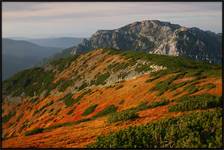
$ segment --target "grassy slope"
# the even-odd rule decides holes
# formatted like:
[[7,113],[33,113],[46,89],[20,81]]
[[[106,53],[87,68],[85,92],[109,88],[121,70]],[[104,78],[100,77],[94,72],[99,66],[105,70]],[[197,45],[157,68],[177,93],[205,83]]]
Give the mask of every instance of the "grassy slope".
[[[184,95],[196,95],[205,93],[209,93],[213,95],[221,95],[221,67],[177,57],[164,56],[133,52],[125,52],[121,53],[113,50],[96,50],[80,56],[53,62],[54,69],[45,70],[40,68],[28,70],[20,73],[8,80],[3,85],[3,91],[5,95],[12,95],[17,96],[25,91],[25,96],[29,99],[21,104],[8,104],[6,101],[3,105],[4,110],[3,117],[7,117],[3,126],[5,137],[10,137],[17,136],[15,140],[12,138],[3,142],[3,146],[17,145],[24,146],[15,141],[19,139],[31,146],[38,144],[41,148],[47,145],[57,147],[58,140],[48,134],[59,134],[62,136],[61,128],[73,139],[80,138],[81,134],[87,141],[72,142],[67,139],[62,143],[72,146],[72,147],[81,146],[94,142],[94,139],[103,132],[108,135],[111,130],[117,131],[118,129],[114,124],[118,124],[113,120],[118,120],[119,125],[119,129],[134,125],[140,125],[166,117],[170,117],[182,114],[182,112],[169,112],[169,107],[175,104],[175,100]],[[105,87],[100,87],[107,82],[108,74],[115,73],[112,71],[122,70],[129,66],[134,66],[139,60],[143,60],[167,67],[168,69],[150,75],[144,74],[136,78]],[[124,118],[118,116],[111,119],[116,123],[108,124],[107,117],[101,117],[97,114],[105,114],[101,112],[119,112],[132,108],[138,115],[137,119],[139,123],[136,124],[136,115],[126,114],[123,116],[131,116]],[[80,125],[79,124],[86,124],[85,130],[91,132],[91,127],[94,122],[100,122],[97,127],[96,131],[89,135],[83,131],[78,131],[77,137],[67,131],[67,129],[76,131],[72,128]],[[54,146],[47,141],[41,144],[36,141],[31,142],[29,139],[33,137],[32,133],[38,136],[39,131],[45,135],[49,135],[49,139],[53,140]],[[137,70],[143,73],[150,68],[146,65],[139,65]],[[74,94],[70,94],[69,87],[78,85]],[[157,115],[156,119],[149,115],[151,111],[157,111]],[[10,113],[16,106],[17,108],[16,113]],[[85,79],[92,78],[92,84]],[[118,61],[120,65],[111,65]],[[108,128],[101,128],[100,125],[107,126]],[[28,138],[22,136],[31,134]],[[114,109],[109,105],[114,104]],[[85,89],[91,86],[91,90]],[[44,96],[40,96],[44,90]],[[107,66],[114,66],[112,69]],[[205,146],[209,147],[208,142]],[[132,144],[128,147],[134,147]],[[128,126],[125,122],[129,122]]]

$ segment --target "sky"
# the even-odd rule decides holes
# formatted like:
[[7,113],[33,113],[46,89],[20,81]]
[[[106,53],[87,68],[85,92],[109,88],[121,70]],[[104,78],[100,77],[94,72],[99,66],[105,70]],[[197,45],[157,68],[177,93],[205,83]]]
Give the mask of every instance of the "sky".
[[179,24],[186,27],[197,27],[205,30],[209,30],[218,33],[222,32],[222,2],[2,2],[2,27],[3,37],[18,37],[35,38],[58,37],[89,37],[98,30],[109,30],[118,28],[136,21],[149,20],[156,20],[167,21],[175,24]]

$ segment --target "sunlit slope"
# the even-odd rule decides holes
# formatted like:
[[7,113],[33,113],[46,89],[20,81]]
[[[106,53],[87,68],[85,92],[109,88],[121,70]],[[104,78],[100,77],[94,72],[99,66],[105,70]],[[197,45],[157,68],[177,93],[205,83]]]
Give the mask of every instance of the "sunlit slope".
[[[221,101],[220,97],[222,92],[221,71],[221,67],[202,62],[198,62],[180,57],[147,54],[143,52],[119,52],[115,50],[103,49],[97,49],[85,54],[55,61],[41,68],[33,68],[19,73],[3,83],[3,147],[86,147],[89,143],[94,148],[94,143],[98,135],[110,135],[110,132],[118,131],[126,128],[130,126],[143,125],[168,118],[177,117],[197,112],[204,113],[200,117],[205,118],[206,114],[219,113],[218,107],[220,107]],[[222,127],[219,121],[220,115],[217,115],[217,119],[210,123],[216,122],[217,127],[214,129],[214,134],[210,134],[217,140],[212,140],[203,143],[204,147],[208,147],[210,142],[213,147],[221,145],[213,142],[220,140],[218,129]],[[137,147],[165,147],[172,147],[172,144],[164,145],[160,143],[152,143],[148,146],[138,142]],[[103,147],[115,139],[102,141],[97,140],[96,147]],[[111,147],[136,147],[133,145],[113,142],[116,143]],[[173,147],[182,147],[176,143],[178,141],[173,140]],[[200,127],[206,131],[207,126]],[[197,143],[191,147],[201,146]],[[130,142],[128,138],[123,140]],[[123,141],[119,138],[114,140]],[[209,123],[209,119],[204,121]],[[194,132],[194,129],[188,133]]]

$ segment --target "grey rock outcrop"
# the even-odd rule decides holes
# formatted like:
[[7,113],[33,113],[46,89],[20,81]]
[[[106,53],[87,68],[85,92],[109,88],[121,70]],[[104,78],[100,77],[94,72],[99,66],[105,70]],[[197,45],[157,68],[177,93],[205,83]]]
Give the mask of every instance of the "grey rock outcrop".
[[196,60],[205,60],[211,63],[221,63],[221,39],[222,34],[218,34],[208,31],[204,31],[197,28],[187,28],[176,24],[172,24],[168,22],[163,22],[156,20],[146,20],[141,22],[136,22],[114,30],[100,30],[93,34],[90,39],[84,39],[77,47],[72,49],[71,54],[82,53],[98,48],[112,48],[120,50],[126,50],[145,51],[149,53],[158,54],[189,57]]

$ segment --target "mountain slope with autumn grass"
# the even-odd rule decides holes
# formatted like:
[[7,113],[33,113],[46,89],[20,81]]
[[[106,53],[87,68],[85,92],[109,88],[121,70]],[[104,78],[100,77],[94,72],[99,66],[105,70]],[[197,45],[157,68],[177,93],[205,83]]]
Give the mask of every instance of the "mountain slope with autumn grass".
[[126,147],[130,148],[135,147],[141,148],[146,147],[156,148],[161,147],[221,147],[222,143],[222,130],[221,95],[222,91],[221,72],[221,66],[192,60],[180,57],[150,54],[144,52],[126,51],[125,52],[109,49],[96,49],[84,54],[72,56],[68,58],[56,60],[45,65],[41,68],[33,68],[18,73],[3,83],[3,111],[2,115],[3,127],[3,147],[114,147],[118,148]]

